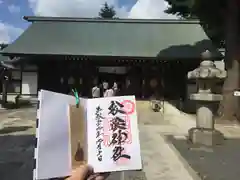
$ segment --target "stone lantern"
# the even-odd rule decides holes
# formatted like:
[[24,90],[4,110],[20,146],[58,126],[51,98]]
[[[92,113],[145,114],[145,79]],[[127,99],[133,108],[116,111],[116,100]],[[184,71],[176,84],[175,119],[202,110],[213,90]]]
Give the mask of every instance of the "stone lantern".
[[195,79],[197,86],[197,93],[190,95],[190,99],[196,101],[196,127],[189,129],[189,137],[190,141],[194,144],[209,146],[220,144],[224,138],[223,134],[214,128],[215,121],[214,120],[213,109],[213,105],[222,100],[222,94],[215,94],[211,91],[218,81],[224,80],[226,78],[227,74],[225,70],[221,70],[216,67],[213,61],[211,61],[211,54],[208,50],[201,54],[203,61],[201,62],[199,67],[192,71],[188,73],[188,79]]

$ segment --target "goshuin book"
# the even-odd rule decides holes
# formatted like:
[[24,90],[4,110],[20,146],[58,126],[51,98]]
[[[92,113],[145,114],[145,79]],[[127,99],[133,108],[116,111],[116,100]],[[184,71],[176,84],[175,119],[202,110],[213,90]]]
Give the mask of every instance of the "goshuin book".
[[138,129],[135,96],[122,96],[88,99],[80,98],[80,103],[77,107],[76,101],[74,96],[62,94],[44,90],[39,91],[39,104],[37,114],[36,143],[35,154],[35,159],[34,180],[56,178],[69,176],[72,170],[78,166],[86,163],[92,166],[95,172],[107,172],[131,170],[141,170],[142,166],[140,150],[139,133]]

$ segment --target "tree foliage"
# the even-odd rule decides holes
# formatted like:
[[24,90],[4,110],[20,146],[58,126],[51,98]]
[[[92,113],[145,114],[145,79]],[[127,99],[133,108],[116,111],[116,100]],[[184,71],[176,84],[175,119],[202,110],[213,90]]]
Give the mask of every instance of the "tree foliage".
[[116,12],[114,8],[114,6],[109,6],[107,2],[106,2],[102,5],[104,6],[100,9],[99,16],[100,18],[107,19],[111,19],[115,18],[116,14]]
[[205,0],[164,0],[167,1],[170,6],[169,7],[165,12],[170,14],[174,14],[182,17],[188,19],[199,19],[204,29],[208,35],[213,41],[215,43],[222,48],[225,44],[225,29],[224,27],[226,22],[227,4],[227,0],[213,0],[209,1]]
[[178,15],[184,18],[198,18],[208,36],[210,37],[215,44],[221,47],[225,47],[225,67],[228,74],[227,78],[224,82],[223,89],[222,88],[223,99],[221,102],[221,109],[224,119],[232,120],[236,119],[240,120],[240,103],[239,98],[233,96],[233,92],[240,89],[240,56],[239,52],[240,42],[240,1],[238,0],[172,0],[164,0],[169,3],[169,7],[166,11],[167,13],[174,14]]
[[2,43],[0,45],[0,50],[2,50],[8,46],[8,44]]

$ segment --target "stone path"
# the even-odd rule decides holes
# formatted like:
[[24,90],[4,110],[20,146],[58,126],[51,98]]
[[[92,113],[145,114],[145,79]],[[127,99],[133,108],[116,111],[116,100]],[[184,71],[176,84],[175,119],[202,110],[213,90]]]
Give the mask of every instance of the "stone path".
[[[170,135],[177,139],[185,139],[188,129],[194,126],[195,122],[192,116],[180,112],[176,109],[166,103],[165,106],[164,116],[160,113],[154,113],[149,110],[149,103],[142,102],[138,104],[138,112],[141,148],[144,170],[142,171],[135,171],[125,172],[124,179],[139,180],[183,180],[195,180],[200,179],[172,144],[166,137]],[[5,113],[7,112],[0,112],[0,174],[1,180],[9,180],[13,179],[22,180],[27,180],[32,178],[33,155],[35,126],[35,121],[36,113],[34,108],[29,108]],[[236,125],[217,125],[217,128],[224,133],[226,137],[240,137],[240,128]],[[121,179],[121,173],[113,173],[107,180],[116,180]]]
[[181,180],[183,179],[188,180],[192,180],[192,178],[188,172],[185,168],[178,156],[172,148],[171,144],[168,144],[167,140],[165,139],[165,135],[175,133],[179,131],[178,127],[174,125],[161,113],[154,113],[149,110],[149,104],[142,102],[138,107],[138,113],[140,133],[141,150],[143,159],[144,171],[146,174],[147,179],[152,180]]
[[156,126],[142,126],[144,127],[140,127],[140,131],[141,147],[144,165],[144,170],[148,179],[155,180],[163,179],[164,180],[181,180],[183,179],[188,180],[192,180],[191,176],[188,173],[176,154],[166,142],[164,138],[161,134]]
[[[240,160],[240,153],[238,153],[240,148],[240,126],[235,124],[217,124],[216,128],[223,133],[226,139],[224,145],[214,149],[214,154],[205,151],[202,153],[194,151],[190,151],[187,143],[186,137],[188,134],[188,129],[195,126],[195,117],[181,112],[167,103],[165,104],[164,117],[156,113],[149,116],[154,116],[155,122],[141,121],[141,117],[148,115],[145,111],[146,111],[148,104],[144,103],[143,108],[138,110],[140,122],[139,126],[140,130],[141,148],[145,165],[144,170],[148,179],[191,179],[198,180],[202,179],[209,180],[220,180],[218,179],[227,180],[238,180],[240,175],[237,167]],[[171,137],[175,140],[171,142],[169,137]],[[222,169],[220,173],[218,169]],[[141,116],[143,112],[144,116]]]
[[16,110],[12,110],[8,112],[5,111],[0,113],[0,174],[1,180],[16,180],[14,179],[23,180],[32,179],[33,158],[34,140],[36,112],[34,108],[27,108],[29,109]]

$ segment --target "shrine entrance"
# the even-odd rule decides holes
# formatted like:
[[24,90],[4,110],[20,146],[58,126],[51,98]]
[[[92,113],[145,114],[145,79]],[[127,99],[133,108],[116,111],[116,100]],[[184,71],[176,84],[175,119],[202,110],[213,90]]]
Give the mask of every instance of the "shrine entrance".
[[97,74],[98,83],[107,82],[108,82],[110,86],[113,86],[114,82],[116,82],[118,86],[119,92],[122,92],[119,94],[123,94],[123,91],[125,87],[127,74],[129,69],[129,67],[123,66],[101,66],[97,67],[97,69],[98,73]]
[[39,64],[39,89],[44,89],[52,91],[66,94],[70,94],[71,93],[73,88],[76,88],[80,94],[85,96],[89,96],[90,90],[89,88],[91,87],[95,73],[94,67],[88,66],[87,66],[83,63],[80,61],[70,61],[62,60],[58,61],[54,60],[51,61],[46,59]]
[[78,60],[73,61],[71,60],[53,60],[51,61],[46,59],[39,64],[39,89],[44,89],[61,93],[67,94],[71,93],[72,88],[77,88],[79,93],[83,96],[87,97],[91,97],[91,89],[96,79],[99,85],[100,84],[105,81],[109,83],[110,87],[116,81],[122,95],[134,95],[139,99],[151,99],[151,98],[168,100],[175,99],[186,99],[187,83],[187,72],[197,67],[199,63],[195,60],[189,61],[159,61],[155,63],[150,62],[140,63],[125,63],[120,65],[112,63],[111,66],[102,66],[91,60],[85,62]]

